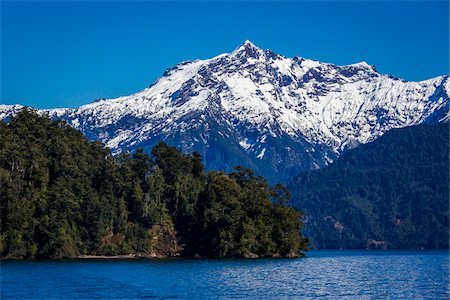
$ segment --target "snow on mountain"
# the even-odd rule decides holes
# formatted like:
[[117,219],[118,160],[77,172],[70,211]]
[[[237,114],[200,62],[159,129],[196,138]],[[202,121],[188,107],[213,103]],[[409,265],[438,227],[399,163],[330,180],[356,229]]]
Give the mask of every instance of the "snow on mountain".
[[20,105],[16,104],[18,105],[0,105],[0,120],[5,120],[9,118],[9,116],[13,115],[20,111],[20,110],[24,108],[24,106]]
[[[411,82],[378,73],[374,67],[364,62],[343,66],[320,62],[299,57],[288,58],[268,50],[263,50],[247,41],[231,53],[220,55],[210,59],[183,62],[169,69],[151,86],[133,95],[107,100],[103,99],[74,109],[52,109],[43,111],[53,117],[65,119],[68,123],[84,132],[89,138],[102,141],[116,153],[141,147],[147,150],[162,139],[186,151],[198,150],[203,155],[208,168],[230,169],[233,165],[242,164],[250,167],[274,180],[286,178],[293,174],[327,165],[346,149],[374,140],[390,129],[425,123],[446,122],[449,118],[449,97],[450,81],[448,75],[418,82]],[[0,119],[16,111],[20,106],[2,106],[0,108]]]

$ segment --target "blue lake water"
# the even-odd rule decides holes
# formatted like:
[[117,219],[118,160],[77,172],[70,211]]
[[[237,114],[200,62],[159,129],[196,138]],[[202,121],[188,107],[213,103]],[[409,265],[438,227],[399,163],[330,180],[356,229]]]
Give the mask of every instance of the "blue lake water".
[[81,260],[39,261],[2,261],[1,266],[1,298],[34,298],[47,299],[52,298],[77,299],[102,298],[179,298],[183,299],[246,298],[258,299],[303,298],[378,299],[382,298],[403,299],[449,299],[449,252],[445,251],[313,251],[308,253],[308,257],[296,259],[226,260]]

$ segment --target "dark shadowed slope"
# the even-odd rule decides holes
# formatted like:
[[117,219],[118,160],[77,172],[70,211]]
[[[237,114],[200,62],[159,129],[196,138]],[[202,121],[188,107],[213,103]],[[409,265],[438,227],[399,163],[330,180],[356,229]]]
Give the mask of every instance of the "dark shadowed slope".
[[306,217],[305,233],[311,238],[313,247],[336,249],[363,248],[448,248],[449,225],[449,123],[438,125],[425,125],[392,130],[377,140],[349,151],[329,167],[300,176],[291,182],[289,189],[293,192],[296,207],[305,211]]

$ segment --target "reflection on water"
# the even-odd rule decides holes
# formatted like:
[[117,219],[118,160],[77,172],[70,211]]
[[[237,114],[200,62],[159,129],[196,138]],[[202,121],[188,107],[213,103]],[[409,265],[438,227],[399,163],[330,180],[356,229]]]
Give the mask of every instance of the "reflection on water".
[[425,298],[436,299],[448,299],[449,258],[448,252],[428,251],[424,252],[400,251],[316,251],[308,254],[308,258],[292,259],[233,260],[171,260],[157,261],[141,260],[101,261],[10,261],[1,263],[1,298],[165,298],[234,298],[238,297],[251,298],[314,298],[318,297],[368,299],[380,298],[411,299]]

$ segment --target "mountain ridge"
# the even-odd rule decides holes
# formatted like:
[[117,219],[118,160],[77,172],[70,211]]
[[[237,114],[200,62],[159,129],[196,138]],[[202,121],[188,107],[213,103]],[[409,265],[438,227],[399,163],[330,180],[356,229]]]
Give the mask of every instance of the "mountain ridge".
[[[147,88],[131,95],[108,100],[103,99],[72,109],[52,109],[40,110],[54,118],[62,118],[75,128],[82,130],[88,138],[102,141],[117,154],[123,151],[133,151],[140,146],[149,151],[160,139],[178,147],[184,152],[199,151],[204,158],[207,168],[230,170],[233,165],[243,164],[252,167],[260,174],[271,173],[274,180],[283,179],[301,172],[326,166],[349,148],[372,141],[390,129],[426,123],[436,123],[448,121],[450,81],[446,75],[418,82],[405,81],[389,75],[379,74],[374,67],[364,62],[343,66],[320,62],[299,57],[288,58],[269,50],[263,50],[247,41],[230,53],[222,54],[210,59],[182,62],[166,70],[163,75]],[[20,108],[0,106],[0,118],[5,119],[10,112]]]

